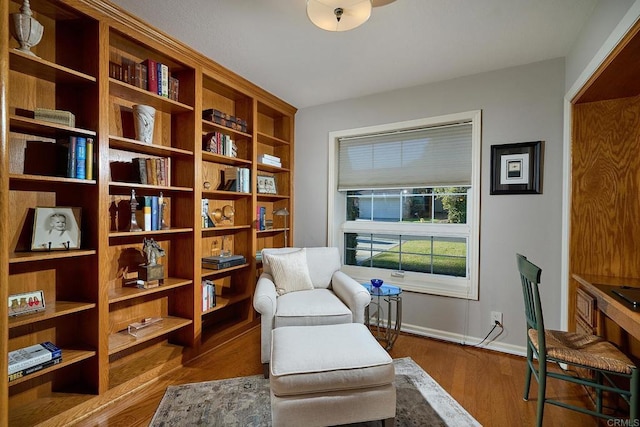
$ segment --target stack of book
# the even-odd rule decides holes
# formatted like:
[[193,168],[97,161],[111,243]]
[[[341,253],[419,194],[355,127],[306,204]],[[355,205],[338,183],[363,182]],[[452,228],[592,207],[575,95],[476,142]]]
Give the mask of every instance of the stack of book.
[[282,163],[280,158],[275,156],[271,155],[265,153],[258,156],[258,162],[267,165],[278,167],[282,167]]
[[244,264],[246,263],[246,258],[242,255],[231,255],[227,256],[218,256],[202,257],[202,267],[209,269],[218,270]]
[[40,344],[35,345],[9,352],[8,356],[9,362],[8,368],[9,382],[14,381],[24,376],[38,371],[59,363],[62,361],[62,351],[52,343],[47,341]]
[[75,115],[68,111],[51,109],[41,108],[36,108],[34,111],[34,119],[39,120],[55,123],[71,127],[75,127]]
[[203,280],[202,285],[202,308],[203,312],[211,309],[216,306],[216,302],[215,285],[213,281],[209,280]]
[[202,111],[202,118],[204,119],[229,128],[243,132],[247,132],[247,124],[246,120],[240,118],[232,115],[227,114],[219,110],[215,109],[207,109]]

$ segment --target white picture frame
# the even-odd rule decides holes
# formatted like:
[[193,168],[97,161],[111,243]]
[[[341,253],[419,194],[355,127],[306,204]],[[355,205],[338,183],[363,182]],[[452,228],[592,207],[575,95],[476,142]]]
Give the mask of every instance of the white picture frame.
[[44,292],[41,290],[17,294],[9,295],[8,300],[8,316],[16,316],[24,314],[28,314],[45,310],[45,303]]
[[257,184],[257,192],[260,194],[273,194],[273,195],[277,194],[277,189],[275,180],[274,176],[258,175]]

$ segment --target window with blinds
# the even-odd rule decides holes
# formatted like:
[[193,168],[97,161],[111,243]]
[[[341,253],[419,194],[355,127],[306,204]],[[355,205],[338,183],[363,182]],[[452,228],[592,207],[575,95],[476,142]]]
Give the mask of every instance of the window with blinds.
[[338,191],[345,191],[359,189],[402,188],[412,188],[428,186],[454,186],[471,185],[472,141],[471,135],[472,127],[470,122],[390,132],[379,134],[339,138],[339,148]]
[[360,280],[367,281],[374,277],[379,277],[413,291],[472,299],[477,299],[479,231],[480,111],[330,133],[330,139],[329,243],[341,249],[345,272]]

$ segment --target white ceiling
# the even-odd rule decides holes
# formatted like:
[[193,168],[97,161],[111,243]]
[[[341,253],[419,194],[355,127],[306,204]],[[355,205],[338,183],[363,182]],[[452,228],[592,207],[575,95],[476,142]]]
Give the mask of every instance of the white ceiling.
[[187,44],[217,62],[298,108],[302,108],[350,98],[555,58],[566,56],[598,0],[398,0],[387,5],[374,8],[370,20],[354,30],[338,33],[328,32],[315,27],[307,18],[304,0],[111,0],[136,16]]

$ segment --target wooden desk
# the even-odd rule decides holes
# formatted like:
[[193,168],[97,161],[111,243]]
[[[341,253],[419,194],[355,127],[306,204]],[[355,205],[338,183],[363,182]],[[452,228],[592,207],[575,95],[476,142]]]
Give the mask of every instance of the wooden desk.
[[601,276],[584,275],[572,274],[572,277],[590,294],[596,299],[597,309],[617,324],[629,334],[640,341],[640,313],[632,309],[611,292],[613,288],[625,285],[627,286],[640,288],[640,279],[616,278]]

